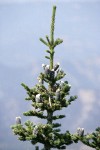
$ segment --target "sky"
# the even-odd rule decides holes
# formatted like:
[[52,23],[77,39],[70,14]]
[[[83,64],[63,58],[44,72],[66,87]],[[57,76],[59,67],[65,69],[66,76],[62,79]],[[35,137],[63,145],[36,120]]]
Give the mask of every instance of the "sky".
[[[55,63],[60,62],[60,66],[66,73],[65,80],[68,80],[72,87],[71,90],[71,95],[78,95],[78,99],[74,102],[66,109],[62,110],[62,113],[66,114],[66,118],[61,120],[62,124],[62,131],[68,129],[71,133],[75,133],[78,127],[85,127],[85,133],[90,133],[94,131],[96,127],[100,126],[100,92],[99,94],[100,88],[100,29],[100,0],[34,0],[0,0],[0,115],[1,113],[0,122],[0,150],[18,150],[20,149],[31,150],[32,146],[27,142],[22,142],[18,141],[16,136],[14,136],[10,128],[11,125],[15,123],[15,116],[21,116],[23,124],[26,120],[30,119],[36,122],[40,122],[40,120],[36,118],[31,118],[23,116],[23,112],[30,110],[31,104],[25,101],[26,93],[21,84],[23,82],[32,88],[37,82],[37,78],[42,70],[43,71],[41,66],[43,63],[48,64],[49,62],[45,58],[47,47],[40,42],[39,39],[40,37],[45,38],[49,33],[52,9],[53,4],[57,6],[55,28],[55,38],[62,38],[64,42],[59,46],[55,50]],[[80,143],[74,146],[75,149],[82,150],[92,150],[92,148],[87,147]],[[66,149],[72,150],[73,146],[70,146]]]

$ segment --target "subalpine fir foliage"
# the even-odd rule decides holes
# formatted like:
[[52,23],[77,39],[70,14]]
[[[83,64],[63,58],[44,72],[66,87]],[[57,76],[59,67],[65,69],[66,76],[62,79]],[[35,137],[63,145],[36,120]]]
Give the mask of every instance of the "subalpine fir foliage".
[[97,128],[96,128],[95,132],[94,132],[91,134],[87,134],[82,137],[78,137],[80,138],[78,139],[86,145],[96,149],[96,150],[100,150],[100,127],[99,127]]
[[[95,133],[84,135],[84,128],[78,128],[76,134],[72,134],[68,131],[64,132],[66,133],[61,133],[60,126],[61,128],[61,124],[53,122],[56,120],[61,119],[65,117],[65,115],[54,115],[54,112],[62,110],[64,107],[68,107],[77,97],[78,96],[70,96],[70,92],[71,86],[68,82],[69,81],[62,81],[61,79],[66,75],[64,71],[60,68],[60,64],[58,63],[54,64],[54,59],[55,47],[62,43],[64,41],[58,37],[55,41],[54,36],[54,30],[55,20],[56,6],[53,7],[53,8],[51,24],[50,37],[46,35],[46,40],[40,38],[40,41],[48,47],[49,48],[45,51],[49,54],[48,55],[44,57],[49,60],[49,64],[48,65],[42,64],[43,70],[39,75],[38,79],[38,83],[34,87],[30,88],[26,85],[23,82],[22,85],[26,90],[28,97],[25,99],[32,102],[33,109],[23,113],[26,116],[33,116],[37,117],[41,119],[44,119],[48,122],[45,124],[41,124],[43,123],[36,124],[30,121],[26,121],[23,126],[21,123],[21,119],[20,117],[16,117],[16,125],[12,125],[12,129],[15,135],[18,135],[18,139],[22,141],[29,141],[34,145],[38,143],[40,143],[44,145],[43,149],[45,150],[49,150],[52,148],[62,149],[66,149],[66,145],[69,145],[73,143],[73,142],[77,143],[79,139],[80,140],[85,144],[98,150],[100,149],[100,138],[95,138],[100,135],[99,134],[100,132],[100,128],[97,129]],[[40,148],[37,145],[35,148],[37,150]]]

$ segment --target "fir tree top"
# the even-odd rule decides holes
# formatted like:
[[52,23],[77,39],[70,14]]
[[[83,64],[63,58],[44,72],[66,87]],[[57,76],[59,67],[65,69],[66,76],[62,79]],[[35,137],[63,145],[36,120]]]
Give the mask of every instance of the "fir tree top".
[[[80,140],[86,144],[88,140],[84,142],[84,128],[78,128],[77,133],[73,135],[67,129],[65,133],[61,133],[60,127],[62,125],[58,123],[53,122],[56,120],[61,119],[65,117],[65,114],[58,115],[54,115],[54,112],[59,110],[59,111],[65,107],[68,107],[71,103],[73,101],[78,97],[76,96],[70,96],[70,92],[71,86],[68,82],[69,81],[62,81],[61,79],[66,75],[63,70],[59,68],[60,64],[58,63],[54,64],[54,59],[55,47],[63,42],[63,40],[59,38],[58,37],[55,41],[54,37],[56,6],[53,6],[52,17],[51,21],[50,36],[46,36],[46,40],[40,37],[40,41],[48,47],[48,50],[45,51],[49,54],[49,56],[45,56],[45,58],[49,59],[50,63],[46,65],[47,64],[42,64],[43,70],[44,71],[40,73],[38,78],[38,82],[34,87],[30,88],[26,85],[23,82],[22,85],[26,91],[28,96],[25,100],[31,101],[33,109],[23,113],[26,117],[27,116],[37,117],[41,119],[44,119],[48,122],[45,124],[36,124],[28,120],[24,124],[21,124],[21,117],[16,117],[16,124],[12,126],[13,131],[15,135],[18,135],[18,139],[22,141],[30,141],[34,146],[38,143],[42,143],[44,147],[42,148],[45,150],[49,150],[52,148],[62,149],[66,149],[66,145],[70,145],[74,142],[77,143],[79,139]],[[36,150],[40,148],[36,146]]]

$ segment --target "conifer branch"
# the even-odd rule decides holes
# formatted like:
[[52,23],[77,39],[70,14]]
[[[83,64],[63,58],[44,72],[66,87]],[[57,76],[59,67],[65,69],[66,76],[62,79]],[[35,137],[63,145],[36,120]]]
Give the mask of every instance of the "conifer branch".
[[40,37],[40,41],[47,46],[48,46],[48,43],[44,40],[41,38]]
[[43,112],[39,112],[30,110],[29,112],[24,112],[23,115],[26,116],[37,116],[38,118],[47,119],[47,116],[45,116],[44,117]]
[[50,59],[50,57],[49,56],[45,56],[45,58]]
[[49,46],[50,48],[51,44],[50,40],[48,36],[46,36],[46,38]]

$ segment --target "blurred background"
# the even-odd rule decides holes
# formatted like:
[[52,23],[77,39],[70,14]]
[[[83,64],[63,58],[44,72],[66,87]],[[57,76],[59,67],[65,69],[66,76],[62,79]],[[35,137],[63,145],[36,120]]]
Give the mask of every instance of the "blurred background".
[[[57,6],[56,16],[55,31],[55,38],[62,38],[64,42],[59,46],[55,50],[55,63],[60,62],[60,66],[66,73],[65,80],[68,80],[72,87],[70,94],[73,95],[78,95],[78,99],[60,113],[66,114],[66,118],[61,120],[62,126],[62,131],[70,130],[71,133],[75,133],[78,127],[83,127],[85,130],[85,134],[90,133],[94,131],[96,127],[100,126],[100,0],[0,0],[0,150],[34,150],[34,146],[33,146],[28,142],[22,142],[17,140],[17,136],[14,136],[11,130],[10,126],[15,124],[15,116],[22,116],[22,123],[29,119],[35,122],[40,122],[42,121],[36,118],[27,117],[23,116],[23,112],[30,110],[31,106],[31,103],[24,100],[26,96],[26,92],[21,85],[22,81],[30,87],[32,87],[38,82],[37,78],[42,70],[41,63],[50,64],[44,57],[46,53],[47,47],[40,42],[39,39],[41,37],[45,38],[45,35],[49,35],[50,26],[52,10],[52,6],[55,5]],[[92,150],[92,149],[80,143],[73,145],[67,147],[68,150],[77,150]]]

